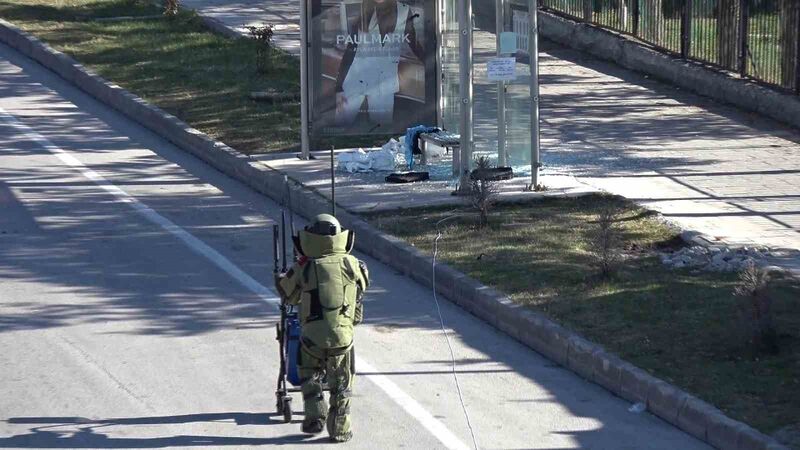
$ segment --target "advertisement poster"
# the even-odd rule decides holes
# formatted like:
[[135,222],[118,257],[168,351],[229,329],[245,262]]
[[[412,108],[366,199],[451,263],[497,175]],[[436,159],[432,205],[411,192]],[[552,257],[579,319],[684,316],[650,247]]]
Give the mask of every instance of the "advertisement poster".
[[431,34],[435,29],[432,21],[434,0],[313,0],[311,27],[311,79],[314,89],[311,108],[313,133],[322,136],[380,134],[403,134],[408,127],[419,124],[436,125],[436,96],[435,47]]

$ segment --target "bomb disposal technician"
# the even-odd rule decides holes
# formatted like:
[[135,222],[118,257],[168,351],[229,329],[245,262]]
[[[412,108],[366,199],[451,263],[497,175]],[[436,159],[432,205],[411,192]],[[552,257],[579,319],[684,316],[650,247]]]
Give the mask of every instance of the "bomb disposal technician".
[[[350,415],[350,401],[354,376],[351,351],[353,344],[354,326],[363,320],[362,297],[369,284],[368,272],[365,264],[350,254],[354,243],[354,233],[342,229],[337,219],[329,214],[317,215],[312,223],[294,237],[296,248],[301,257],[288,271],[276,277],[276,288],[285,302],[300,306],[300,319],[302,327],[299,366],[304,404],[303,432],[314,434],[321,433],[326,423],[330,439],[335,442],[346,442],[352,438]],[[327,380],[330,391],[330,410],[326,406],[323,391],[323,380]]]

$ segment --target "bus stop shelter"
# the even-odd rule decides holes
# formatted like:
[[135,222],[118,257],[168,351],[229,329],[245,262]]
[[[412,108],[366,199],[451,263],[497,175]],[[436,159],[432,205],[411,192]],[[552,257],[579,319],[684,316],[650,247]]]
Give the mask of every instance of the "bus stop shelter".
[[[302,158],[308,158],[314,142],[326,137],[356,135],[402,135],[412,125],[436,126],[459,135],[458,154],[452,156],[453,176],[461,190],[468,188],[470,173],[477,157],[486,156],[497,166],[513,167],[516,174],[530,177],[530,188],[537,188],[540,164],[538,105],[538,34],[535,10],[536,0],[494,0],[493,4],[479,3],[479,14],[473,14],[473,3],[483,0],[301,0],[301,131]],[[494,9],[494,20],[486,12]]]

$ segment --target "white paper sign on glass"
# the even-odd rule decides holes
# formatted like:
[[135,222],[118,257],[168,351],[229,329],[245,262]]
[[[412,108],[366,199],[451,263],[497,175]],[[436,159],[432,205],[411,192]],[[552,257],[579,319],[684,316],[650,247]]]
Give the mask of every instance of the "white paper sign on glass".
[[490,81],[511,81],[516,79],[516,58],[512,57],[501,57],[497,58],[493,58],[488,61],[487,68],[487,76]]

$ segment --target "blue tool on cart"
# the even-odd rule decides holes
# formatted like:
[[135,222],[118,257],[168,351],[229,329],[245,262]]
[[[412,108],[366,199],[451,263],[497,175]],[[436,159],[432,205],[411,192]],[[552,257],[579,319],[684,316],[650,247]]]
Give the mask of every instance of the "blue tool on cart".
[[[284,422],[289,423],[292,417],[292,398],[290,393],[300,392],[301,381],[298,367],[299,363],[301,326],[295,306],[287,304],[281,298],[280,311],[280,319],[276,325],[276,338],[279,343],[280,369],[277,382],[276,397],[276,407],[278,414],[283,415]],[[285,273],[287,269],[286,246],[286,213],[282,212],[280,231],[277,224],[273,225],[273,240],[274,274]]]

